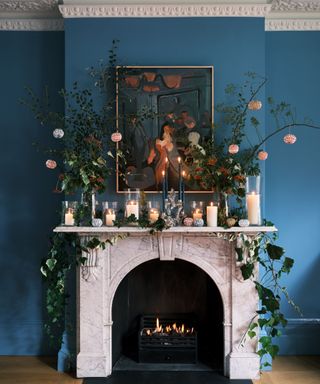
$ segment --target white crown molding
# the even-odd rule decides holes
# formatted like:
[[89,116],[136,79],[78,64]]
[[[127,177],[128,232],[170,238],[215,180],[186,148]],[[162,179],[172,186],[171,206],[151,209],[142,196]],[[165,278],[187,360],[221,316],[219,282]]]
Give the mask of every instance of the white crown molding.
[[78,5],[59,5],[60,11],[64,18],[101,17],[265,17],[271,8],[271,4],[122,4],[124,5],[109,4],[87,5],[80,4]]
[[[0,30],[63,30],[63,23],[60,19],[61,15],[65,18],[75,18],[90,17],[94,18],[123,17],[265,17],[265,31],[311,31],[320,30],[320,0],[205,0],[204,4],[199,4],[192,0],[162,0],[167,3],[158,4],[156,0],[125,0],[127,4],[121,3],[117,0],[0,0]],[[139,4],[134,3],[139,1]]]
[[268,31],[320,31],[320,19],[265,19],[265,30]]
[[63,19],[0,19],[0,31],[64,31],[64,23]]
[[0,3],[0,12],[15,12],[20,11],[24,12],[45,11],[52,11],[56,10],[58,4],[58,0],[36,0],[32,1],[14,0],[2,0]]
[[272,12],[305,12],[319,12],[320,10],[320,2],[318,1],[311,1],[279,0],[273,0],[272,3]]

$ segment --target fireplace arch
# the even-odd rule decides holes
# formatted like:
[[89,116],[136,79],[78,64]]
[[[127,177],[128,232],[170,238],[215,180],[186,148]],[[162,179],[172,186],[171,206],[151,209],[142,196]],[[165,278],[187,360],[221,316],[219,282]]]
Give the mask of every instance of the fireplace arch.
[[[222,298],[217,286],[210,277],[204,271],[194,264],[177,258],[174,262],[154,259],[141,264],[129,272],[120,283],[114,297],[112,308],[112,338],[113,342],[112,351],[113,366],[122,355],[123,355],[116,365],[117,369],[126,367],[126,363],[130,357],[130,368],[138,358],[138,338],[141,316],[154,314],[154,322],[157,316],[172,314],[176,314],[186,318],[191,315],[196,322],[198,360],[211,368],[223,370],[223,305]],[[177,320],[173,316],[174,323]]]

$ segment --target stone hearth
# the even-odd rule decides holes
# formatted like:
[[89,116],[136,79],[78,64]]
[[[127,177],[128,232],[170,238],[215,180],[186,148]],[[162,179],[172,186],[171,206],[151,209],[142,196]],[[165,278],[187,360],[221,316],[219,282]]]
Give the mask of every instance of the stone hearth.
[[86,265],[79,268],[78,275],[78,294],[77,298],[78,312],[77,377],[104,377],[112,374],[112,306],[115,293],[121,282],[128,273],[141,264],[153,260],[172,261],[180,259],[195,265],[202,269],[213,281],[218,288],[223,302],[224,356],[224,375],[232,379],[248,379],[259,378],[260,357],[256,354],[256,339],[251,340],[241,343],[242,338],[258,306],[258,297],[253,283],[249,280],[243,281],[239,267],[236,262],[234,244],[216,235],[230,233],[245,232],[253,236],[259,232],[266,232],[275,231],[274,227],[238,228],[233,228],[226,230],[222,228],[196,228],[176,227],[169,230],[151,235],[145,230],[133,227],[121,228],[58,227],[54,231],[61,232],[75,232],[85,239],[98,237],[101,241],[119,234],[128,234],[126,238],[119,240],[113,245],[108,245],[105,250],[99,249],[94,250],[90,253]]

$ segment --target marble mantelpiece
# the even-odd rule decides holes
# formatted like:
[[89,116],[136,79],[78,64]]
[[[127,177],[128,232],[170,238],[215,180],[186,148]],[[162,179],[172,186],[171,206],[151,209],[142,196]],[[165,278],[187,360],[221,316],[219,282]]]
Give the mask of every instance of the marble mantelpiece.
[[179,259],[192,263],[207,273],[217,286],[222,298],[224,317],[224,375],[233,379],[253,379],[259,377],[260,360],[256,352],[256,339],[241,343],[242,337],[258,306],[257,292],[251,280],[243,281],[234,250],[234,244],[224,239],[222,235],[242,233],[253,236],[261,232],[273,232],[277,229],[273,227],[253,227],[224,229],[220,227],[176,227],[151,235],[148,230],[135,227],[70,227],[64,226],[55,228],[54,232],[63,232],[76,233],[85,239],[96,237],[104,241],[122,233],[129,235],[112,245],[108,244],[105,249],[96,249],[90,252],[86,264],[80,267],[78,273],[79,282],[77,296],[78,316],[77,377],[104,377],[112,374],[112,303],[117,288],[126,275],[136,267],[148,261],[158,259],[168,261]]

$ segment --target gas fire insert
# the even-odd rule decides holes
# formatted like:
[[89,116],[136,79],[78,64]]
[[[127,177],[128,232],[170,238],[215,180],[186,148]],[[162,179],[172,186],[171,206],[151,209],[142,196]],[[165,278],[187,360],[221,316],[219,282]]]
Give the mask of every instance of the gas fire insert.
[[139,363],[164,363],[193,364],[197,363],[197,335],[194,318],[190,315],[182,315],[145,315],[141,317],[139,335]]

